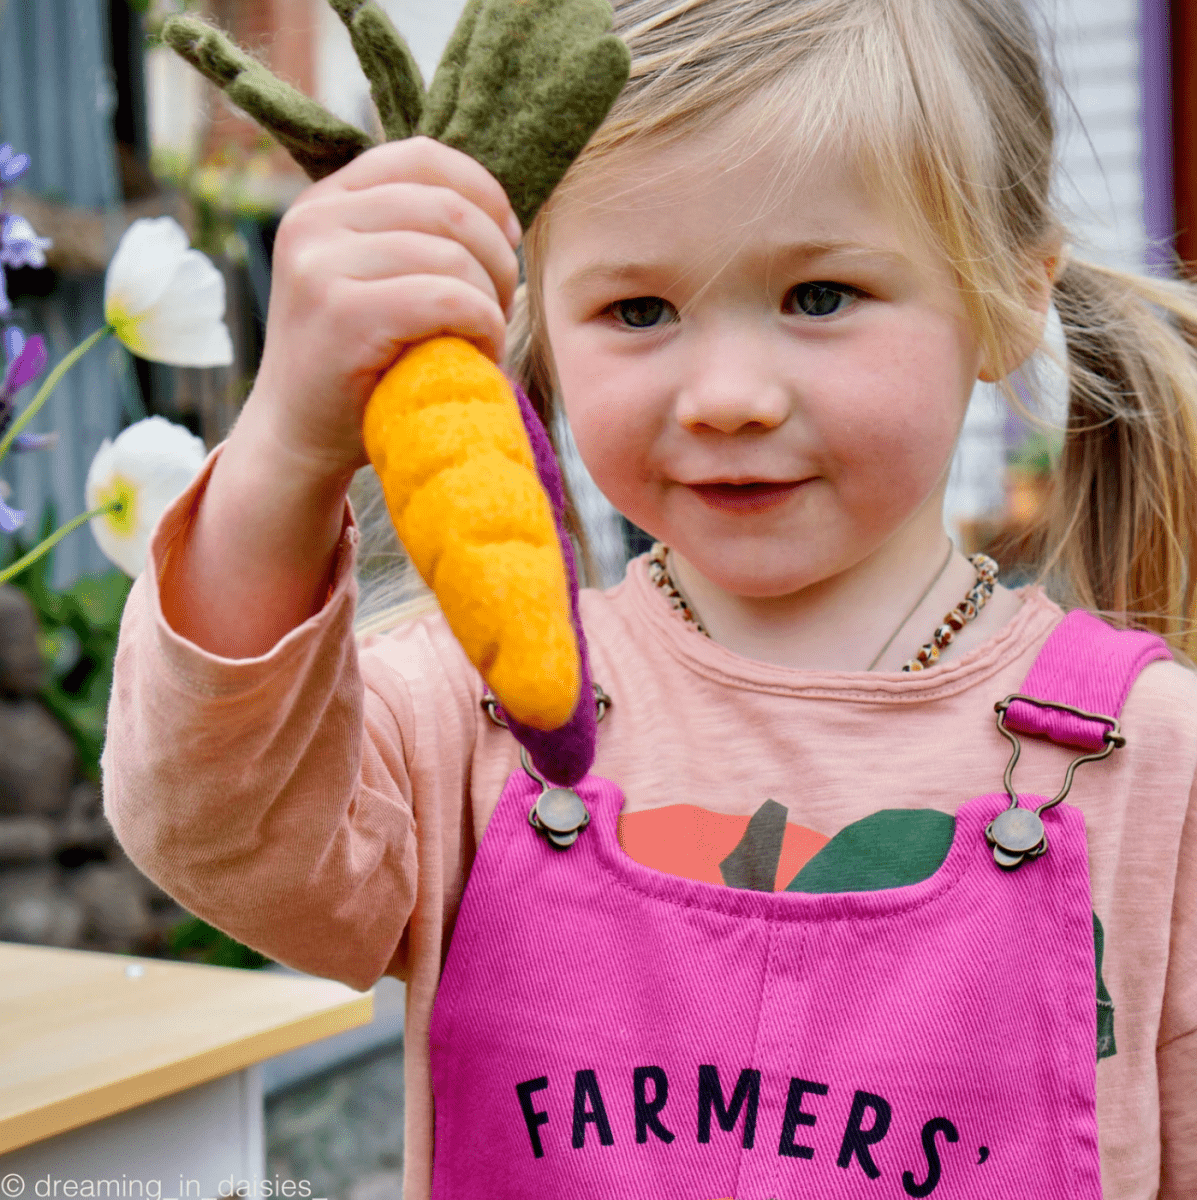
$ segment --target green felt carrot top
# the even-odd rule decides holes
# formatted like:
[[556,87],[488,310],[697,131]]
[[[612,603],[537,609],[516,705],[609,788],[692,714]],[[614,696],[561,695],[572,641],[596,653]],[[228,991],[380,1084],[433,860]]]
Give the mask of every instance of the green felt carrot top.
[[[409,47],[375,0],[328,0],[349,31],[389,141],[423,134],[463,151],[482,163],[502,184],[525,230],[602,120],[629,76],[630,56],[626,46],[611,33],[612,11],[608,0],[468,0],[427,92]],[[215,28],[192,16],[174,16],[165,23],[163,38],[278,140],[313,180],[332,173],[375,143],[368,134],[332,115],[314,100],[282,81]]]

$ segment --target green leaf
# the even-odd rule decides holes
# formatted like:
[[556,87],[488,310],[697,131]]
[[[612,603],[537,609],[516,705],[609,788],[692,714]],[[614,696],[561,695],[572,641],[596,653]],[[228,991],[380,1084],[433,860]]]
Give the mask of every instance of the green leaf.
[[612,32],[612,8],[606,0],[469,0],[431,83],[419,131],[475,157],[500,181],[525,229],[604,118],[627,80],[630,69],[630,51]]
[[[44,630],[63,624],[66,603],[50,586],[55,549],[52,549],[8,582],[25,593],[33,605]],[[7,566],[17,561],[52,534],[57,524],[54,503],[48,499],[44,509],[40,536],[30,536],[27,541],[19,532],[10,536],[0,565]]]
[[161,31],[165,42],[226,93],[230,101],[240,107],[277,139],[313,181],[325,177],[374,144],[372,137],[330,113],[318,103],[272,74],[269,70],[230,41],[221,31],[197,18],[179,15],[169,18]]
[[119,627],[123,609],[133,582],[124,572],[117,569],[101,575],[90,575],[82,577],[65,593],[93,627],[115,634],[119,633]]
[[913,885],[929,877],[942,865],[950,849],[955,829],[955,817],[932,809],[878,811],[845,827],[821,848],[798,873],[785,890],[808,893],[825,893],[882,890]]
[[[47,681],[38,697],[71,735],[79,755],[82,774],[98,783],[100,779],[99,763],[106,735],[106,722],[121,615],[133,581],[118,569],[82,577],[61,593],[49,587],[52,551],[13,579],[10,584],[23,592],[32,604],[39,628],[39,646],[47,666]],[[67,640],[78,640],[78,653],[74,662],[59,671],[54,668],[57,651]],[[4,551],[3,565],[22,557],[35,542],[25,543],[15,534]],[[44,537],[54,529],[54,511],[49,503],[43,521]]]
[[386,137],[391,140],[406,139],[414,132],[423,110],[425,92],[420,70],[406,42],[394,27],[386,13],[372,0],[328,0],[348,29],[355,52],[371,87],[371,91]]

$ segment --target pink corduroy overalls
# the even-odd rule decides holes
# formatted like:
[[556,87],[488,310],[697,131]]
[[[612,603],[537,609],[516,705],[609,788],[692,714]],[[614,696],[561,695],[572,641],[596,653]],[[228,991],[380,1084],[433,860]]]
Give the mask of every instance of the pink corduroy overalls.
[[[589,774],[575,788],[591,818],[568,848],[558,849],[529,820],[542,786],[523,770],[510,776],[470,873],[432,1015],[431,1058],[435,1114],[433,1200],[898,1200],[906,1196],[961,1200],[1101,1200],[1095,1100],[1095,956],[1084,817],[1064,802],[1031,816],[1048,798],[995,791],[961,804],[946,860],[922,883],[878,891],[809,894],[724,888],[647,869],[623,854],[615,832],[624,797],[616,783]],[[1154,635],[1116,631],[1090,615],[1073,611],[1049,637],[1019,694],[1104,716],[1098,721],[1015,699],[1004,712],[1005,727],[1095,752],[1121,741],[1116,718],[1142,666],[1170,653]]]

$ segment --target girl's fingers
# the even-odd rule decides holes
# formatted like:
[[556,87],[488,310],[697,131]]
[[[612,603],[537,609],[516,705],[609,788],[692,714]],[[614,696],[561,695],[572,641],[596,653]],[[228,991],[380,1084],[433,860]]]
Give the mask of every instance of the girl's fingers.
[[507,236],[511,246],[518,244],[520,233],[519,223],[501,185],[482,165],[465,153],[425,137],[417,137],[400,141],[385,142],[365,152],[315,186],[320,189],[353,192],[393,183],[417,183],[450,188],[488,214]]
[[494,300],[469,283],[446,275],[409,275],[376,280],[339,280],[337,288],[345,315],[342,327],[360,340],[363,311],[373,314],[373,325],[388,344],[378,346],[379,356],[397,358],[406,346],[440,334],[458,336],[472,342],[497,362],[501,361],[505,349],[506,323],[503,312]]
[[[384,185],[347,196],[329,197],[312,209],[311,220],[363,233],[410,230],[457,240],[486,268],[506,306],[518,285],[519,267],[516,255],[501,229],[485,211],[449,188],[406,183]],[[326,211],[326,206],[333,206],[336,211]]]
[[343,235],[338,241],[336,249],[337,271],[343,276],[361,281],[371,281],[406,275],[444,275],[454,277],[477,288],[502,308],[506,307],[511,296],[505,293],[501,296],[492,277],[476,257],[457,240],[414,231],[404,230],[376,233]]

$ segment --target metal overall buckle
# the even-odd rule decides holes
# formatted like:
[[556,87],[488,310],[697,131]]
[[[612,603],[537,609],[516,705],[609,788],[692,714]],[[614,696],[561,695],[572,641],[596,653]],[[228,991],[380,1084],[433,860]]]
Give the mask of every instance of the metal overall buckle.
[[[481,704],[493,724],[503,728],[508,728],[507,722],[498,709],[498,699],[488,688],[481,700]],[[596,721],[601,722],[612,702],[610,697],[598,683],[592,683],[595,695],[596,705]]]
[[[563,850],[572,845],[590,821],[590,815],[582,799],[573,789],[550,785],[531,764],[526,748],[521,746],[520,755],[522,764],[528,775],[541,785],[541,793],[529,813],[529,823],[556,849]],[[481,702],[492,722],[505,728],[507,724],[497,709],[497,698],[488,689]],[[596,720],[601,721],[612,704],[611,697],[595,682],[594,687],[597,712]]]
[[[995,861],[1002,869],[1013,870],[1025,860],[1038,858],[1047,851],[1047,840],[1040,814],[1061,802],[1069,793],[1076,768],[1083,763],[1101,760],[1109,756],[1116,747],[1124,746],[1127,739],[1121,734],[1119,720],[1106,715],[1093,713],[1065,704],[1047,701],[1015,692],[996,704],[997,729],[1011,742],[1013,750],[1004,774],[1004,787],[1012,803],[985,828],[986,842],[992,847]],[[1063,712],[1110,726],[1103,734],[1104,748],[1100,751],[1078,756],[1068,766],[1063,786],[1057,795],[1034,810],[1020,806],[1012,781],[1013,771],[1021,753],[1021,744],[1016,734],[1005,726],[1005,714],[1013,701],[1023,701],[1035,706]]]
[[573,789],[550,785],[531,765],[526,749],[521,745],[521,762],[526,772],[541,785],[541,793],[529,813],[529,822],[535,830],[543,834],[551,845],[560,850],[566,849],[576,841],[580,833],[590,822],[590,815],[583,801]]

